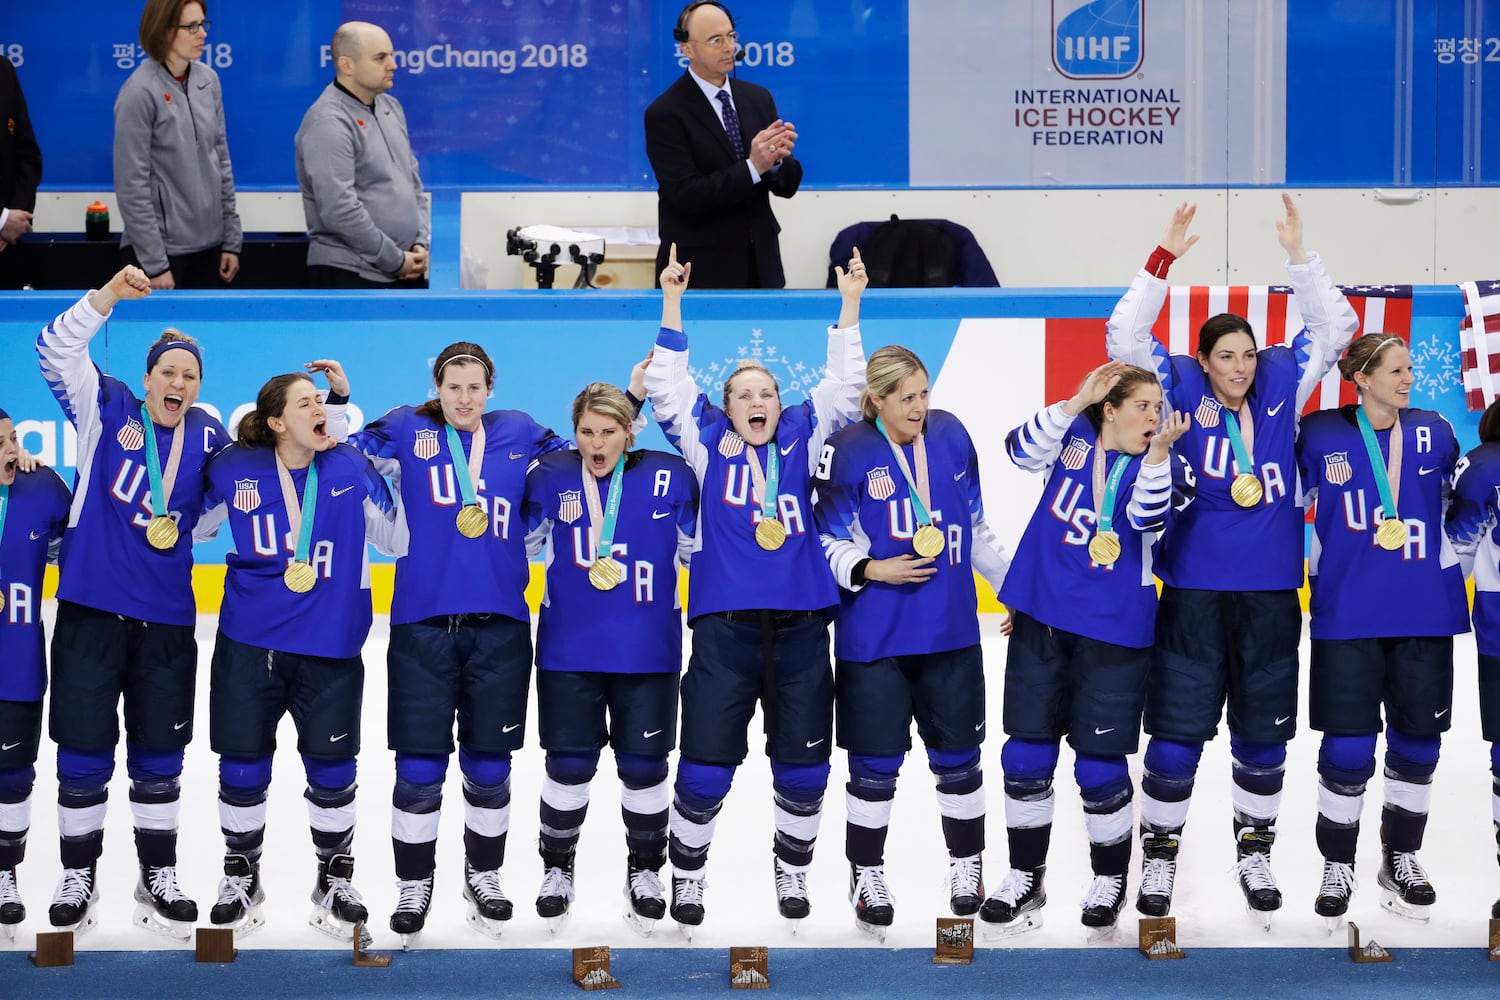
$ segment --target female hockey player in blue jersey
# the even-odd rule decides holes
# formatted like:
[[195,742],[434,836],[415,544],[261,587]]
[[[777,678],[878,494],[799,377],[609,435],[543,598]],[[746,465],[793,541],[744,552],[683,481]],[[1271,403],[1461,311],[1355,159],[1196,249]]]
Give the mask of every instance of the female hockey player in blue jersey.
[[[356,775],[364,674],[361,650],[372,621],[367,534],[389,549],[396,508],[387,484],[363,454],[329,436],[327,411],[310,376],[298,372],[272,378],[258,392],[255,409],[240,419],[236,442],[209,462],[205,513],[197,535],[210,538],[227,519],[233,542],[226,558],[225,592],[211,668],[210,741],[219,758],[219,812],[226,843],[224,874],[209,920],[245,934],[261,924],[258,908],[263,898],[260,869],[277,725],[289,711],[295,724],[307,782],[305,793],[317,863],[312,925],[335,938],[351,940],[354,925],[368,918],[359,894],[352,886]],[[348,385],[339,364],[329,361],[309,365],[326,372],[335,398],[348,398]]]
[[420,405],[396,407],[350,438],[396,486],[401,510],[388,657],[388,740],[396,755],[391,825],[399,897],[389,925],[409,946],[424,927],[431,902],[443,784],[454,747],[455,721],[465,804],[463,892],[471,926],[496,938],[514,911],[499,882],[509,824],[511,754],[523,745],[532,663],[530,612],[523,594],[530,578],[522,513],[526,472],[535,460],[567,443],[521,411],[485,408],[495,384],[495,365],[482,347],[466,340],[448,345],[438,354],[431,373],[437,397]]
[[815,477],[817,527],[841,597],[835,640],[838,744],[848,752],[846,855],[850,865],[849,895],[858,927],[882,939],[894,918],[894,901],[885,879],[885,845],[899,769],[911,747],[910,727],[915,718],[935,780],[948,861],[950,908],[957,915],[973,914],[983,901],[982,860],[985,815],[980,752],[985,726],[984,680],[974,575],[978,571],[996,591],[1006,575],[1007,557],[984,520],[977,455],[965,427],[950,413],[929,408],[929,375],[919,358],[904,347],[879,348],[868,360],[868,387],[861,398],[862,419],[832,435],[822,450]]
[[545,548],[546,583],[537,632],[536,679],[540,741],[546,752],[540,807],[540,843],[545,877],[537,899],[538,914],[552,921],[566,914],[574,895],[574,858],[602,745],[613,746],[620,783],[627,857],[624,885],[626,921],[641,934],[649,934],[666,910],[665,891],[658,874],[667,858],[669,792],[667,755],[676,746],[678,679],[682,664],[682,620],[677,584],[678,566],[687,564],[696,532],[699,483],[681,457],[651,450],[631,451],[638,401],[610,384],[592,383],[575,398],[571,412],[576,449],[546,454],[528,474],[525,513],[532,555]]
[[52,926],[80,931],[91,925],[107,797],[119,735],[118,705],[123,698],[130,797],[140,875],[135,922],[144,928],[186,940],[197,917],[197,904],[178,889],[176,873],[180,778],[185,747],[193,735],[196,604],[192,584],[192,533],[203,507],[203,466],[229,439],[218,419],[195,405],[204,371],[198,342],[169,329],[147,351],[143,400],[123,381],[101,372],[90,357],[90,343],[120,301],[145,298],[152,286],[141,270],[128,266],[44,327],[37,342],[42,374],[77,433],[77,483],[61,557],[57,618],[53,638],[49,732],[58,749],[58,793],[62,872],[48,915]]
[[[1492,811],[1497,848],[1500,853],[1500,538],[1496,531],[1500,521],[1500,401],[1488,406],[1479,421],[1479,445],[1458,463],[1446,531],[1456,550],[1466,575],[1471,570],[1474,578],[1473,625],[1478,653],[1478,689],[1482,738],[1489,741],[1492,777]],[[1492,906],[1492,917],[1500,920],[1500,899]]]
[[1162,391],[1152,371],[1111,361],[1092,372],[1071,399],[1048,406],[1006,437],[1007,452],[1017,467],[1046,476],[1043,494],[1021,540],[1000,597],[1012,618],[1005,679],[1003,768],[1010,871],[980,909],[981,920],[1003,936],[1039,926],[1054,807],[1053,778],[1064,735],[1075,753],[1074,771],[1083,802],[1093,878],[1082,904],[1082,923],[1098,936],[1113,928],[1124,899],[1131,850],[1133,785],[1125,758],[1137,751],[1157,605],[1152,553],[1173,505],[1181,511],[1192,498],[1192,467],[1171,449],[1191,423],[1182,410],[1163,417]]
[[1185,411],[1194,418],[1178,448],[1198,473],[1198,495],[1159,548],[1155,570],[1163,583],[1143,726],[1149,735],[1141,787],[1142,876],[1136,906],[1144,915],[1165,916],[1170,910],[1178,851],[1204,741],[1214,738],[1227,700],[1232,762],[1231,802],[1238,882],[1252,915],[1267,923],[1282,901],[1269,861],[1282,792],[1286,745],[1296,726],[1301,611],[1297,592],[1303,580],[1304,521],[1296,501],[1294,439],[1301,410],[1357,330],[1357,316],[1327,275],[1318,256],[1303,249],[1303,221],[1290,197],[1283,195],[1285,217],[1275,224],[1304,327],[1289,344],[1260,348],[1246,319],[1226,312],[1209,318],[1199,330],[1196,355],[1170,355],[1151,333],[1167,295],[1166,269],[1199,239],[1187,234],[1195,208],[1179,206],[1162,240],[1111,315],[1106,334],[1109,357],[1154,371],[1163,385],[1166,411]]
[[1442,733],[1451,725],[1454,635],[1469,630],[1467,600],[1459,560],[1443,529],[1450,485],[1460,452],[1453,430],[1441,414],[1408,406],[1413,376],[1409,350],[1396,334],[1370,334],[1354,340],[1339,365],[1343,377],[1358,387],[1361,403],[1306,416],[1297,441],[1298,469],[1305,505],[1315,505],[1313,550],[1309,560],[1311,651],[1309,682],[1310,726],[1320,732],[1317,844],[1325,862],[1315,910],[1335,926],[1345,915],[1355,885],[1354,865],[1365,786],[1374,773],[1384,708],[1385,797],[1381,820],[1383,905],[1397,914],[1425,921],[1436,895],[1415,855],[1422,843]]
[[698,477],[702,499],[689,588],[688,621],[693,630],[691,658],[683,681],[681,746],[671,811],[672,915],[688,936],[703,921],[707,858],[716,820],[736,770],[748,753],[747,729],[758,700],[762,704],[773,783],[775,819],[774,872],[779,912],[791,922],[810,912],[806,886],[829,770],[834,685],[828,645],[828,620],[839,599],[811,521],[811,476],[828,435],[857,418],[866,371],[858,324],[859,300],[868,278],[856,252],[848,271],[837,268],[842,305],[837,326],[828,329],[827,370],[807,401],[783,408],[775,378],[759,363],[744,363],[725,380],[721,409],[700,392],[691,375],[680,302],[689,279],[690,263],[678,263],[674,247],[661,277],[663,307],[661,328],[645,379],[658,423]]
[[42,725],[42,700],[47,684],[42,599],[43,574],[50,557],[54,559],[68,519],[71,496],[57,473],[43,467],[27,473],[19,468],[20,450],[14,422],[4,410],[0,410],[0,933],[14,939],[25,912],[15,870],[23,859],[30,822],[30,803]]

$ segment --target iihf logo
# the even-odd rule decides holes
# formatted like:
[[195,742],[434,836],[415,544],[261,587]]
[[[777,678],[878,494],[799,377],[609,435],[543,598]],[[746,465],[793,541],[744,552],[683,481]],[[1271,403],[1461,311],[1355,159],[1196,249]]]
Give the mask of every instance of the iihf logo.
[[1071,79],[1121,79],[1134,74],[1143,63],[1143,13],[1141,0],[1052,0],[1053,62],[1060,74]]

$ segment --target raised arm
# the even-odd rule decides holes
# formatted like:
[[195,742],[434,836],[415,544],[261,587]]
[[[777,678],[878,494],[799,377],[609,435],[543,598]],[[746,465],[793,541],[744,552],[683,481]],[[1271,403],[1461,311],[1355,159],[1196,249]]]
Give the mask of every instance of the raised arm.
[[1165,279],[1171,263],[1184,254],[1200,239],[1187,233],[1196,212],[1196,205],[1184,203],[1176,208],[1159,245],[1150,254],[1144,267],[1137,274],[1107,321],[1106,336],[1108,355],[1113,360],[1133,364],[1156,373],[1165,393],[1170,392],[1172,376],[1167,350],[1151,332],[1167,296],[1168,286]]
[[860,399],[867,384],[866,361],[859,324],[861,296],[869,280],[857,247],[850,260],[848,271],[835,267],[841,299],[841,307],[838,325],[828,329],[826,373],[810,394],[814,415],[813,435],[808,448],[809,468],[815,470],[822,445],[831,434],[861,417]]
[[74,424],[81,438],[87,438],[98,414],[100,374],[89,355],[89,344],[119,301],[144,298],[151,293],[151,281],[140,268],[128,266],[117,273],[106,286],[87,295],[45,327],[38,336],[37,348],[42,374],[69,421]]
[[698,389],[690,374],[687,338],[682,329],[681,299],[690,278],[691,263],[679,263],[676,258],[676,247],[674,243],[669,249],[669,261],[661,276],[662,298],[661,326],[650,362],[645,371],[645,389],[655,416],[668,440],[683,456],[700,482],[707,469],[708,454],[700,439],[702,421],[718,412]]
[[1063,440],[1076,417],[1089,406],[1104,399],[1126,365],[1118,361],[1110,361],[1090,372],[1073,397],[1040,410],[1025,424],[1012,430],[1006,437],[1006,451],[1013,463],[1025,471],[1044,473],[1055,463],[1063,447]]
[[1298,367],[1296,409],[1299,413],[1326,374],[1333,368],[1350,342],[1359,331],[1359,319],[1347,299],[1328,276],[1318,255],[1305,250],[1303,243],[1303,223],[1299,211],[1290,196],[1282,193],[1285,217],[1276,221],[1278,241],[1287,254],[1286,267],[1304,327],[1292,340]]

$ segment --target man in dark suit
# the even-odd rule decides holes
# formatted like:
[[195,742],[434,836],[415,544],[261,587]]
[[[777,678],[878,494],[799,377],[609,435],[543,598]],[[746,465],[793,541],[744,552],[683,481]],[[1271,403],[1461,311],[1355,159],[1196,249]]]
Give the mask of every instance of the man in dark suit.
[[646,149],[658,182],[660,244],[656,264],[657,276],[666,267],[669,245],[677,243],[677,260],[691,263],[694,288],[782,288],[786,284],[777,240],[780,228],[769,204],[770,193],[787,199],[797,192],[802,176],[802,165],[791,155],[798,137],[792,125],[778,119],[773,97],[765,88],[727,76],[734,69],[737,38],[729,12],[718,3],[691,3],[680,16],[674,35],[689,63],[687,71],[650,105],[645,114]]
[[42,172],[42,156],[34,134],[16,71],[10,60],[0,55],[0,289],[21,287],[26,281],[26,269],[21,248],[16,246],[22,236],[32,230],[32,216]]

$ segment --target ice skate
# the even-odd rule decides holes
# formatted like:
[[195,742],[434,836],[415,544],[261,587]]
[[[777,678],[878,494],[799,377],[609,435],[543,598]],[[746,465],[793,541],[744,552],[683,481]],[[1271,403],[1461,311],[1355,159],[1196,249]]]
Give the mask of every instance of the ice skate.
[[551,851],[544,848],[541,853],[545,875],[535,903],[537,914],[547,921],[550,930],[555,934],[566,921],[574,894],[574,874],[575,854],[572,850],[562,851]]
[[1041,927],[1043,923],[1041,909],[1046,903],[1044,884],[1046,866],[1042,865],[1033,870],[1010,869],[999,887],[985,899],[979,910],[981,932],[989,940],[997,940],[1018,935]]
[[175,867],[141,865],[140,878],[134,891],[134,898],[137,903],[133,918],[135,926],[175,940],[187,941],[192,937],[193,927],[198,917],[198,910],[195,902],[180,892],[177,886]]
[[1436,900],[1436,893],[1414,852],[1399,852],[1383,846],[1383,862],[1378,878],[1382,891],[1381,906],[1395,915],[1425,923],[1430,919],[1431,909]]
[[670,908],[670,914],[687,940],[691,942],[696,928],[702,924],[706,913],[703,900],[706,881],[701,870],[696,877],[690,877],[673,872],[672,881],[672,898]]
[[505,895],[501,886],[499,869],[477,870],[466,862],[464,896],[469,905],[467,922],[485,936],[497,939],[502,935],[505,922],[509,921],[513,913],[512,903]]
[[664,856],[649,856],[632,853],[628,856],[624,894],[626,901],[623,917],[632,930],[643,937],[650,937],[657,923],[666,913],[666,893],[658,873],[665,860]]
[[224,875],[220,882],[216,901],[210,911],[210,922],[217,927],[227,927],[232,929],[236,942],[265,924],[261,908],[265,896],[260,881],[258,863],[252,864],[244,855],[230,854],[224,859]]
[[779,914],[785,919],[792,934],[796,934],[801,921],[810,914],[810,901],[808,897],[806,875],[805,871],[792,871],[785,868],[780,858],[773,858],[773,870]]
[[949,857],[948,886],[951,912],[956,916],[971,916],[979,910],[985,898],[982,861],[979,855],[961,858]]
[[1343,927],[1350,899],[1357,885],[1351,864],[1325,860],[1321,886],[1315,901],[1315,912],[1324,918],[1329,934],[1335,933]]
[[417,945],[430,909],[434,879],[430,874],[424,878],[408,880],[398,880],[398,902],[389,922],[390,929],[400,937],[403,950],[413,950]]
[[1270,930],[1273,913],[1282,907],[1282,897],[1269,863],[1270,851],[1276,835],[1275,827],[1263,825],[1240,828],[1237,832],[1237,850],[1236,877],[1245,900],[1246,912],[1266,930]]
[[1136,902],[1136,910],[1145,916],[1159,918],[1170,914],[1180,842],[1176,834],[1168,832],[1143,832],[1141,839],[1142,855],[1141,879]]
[[[351,884],[355,861],[351,856],[340,854],[327,861],[319,861],[317,879],[310,898],[315,906],[308,922],[316,929],[340,942],[352,942],[355,924],[368,922],[368,912],[362,901],[362,896]],[[368,948],[374,941],[366,928],[360,940],[361,948]]]
[[1124,904],[1126,879],[1124,875],[1096,875],[1081,905],[1081,922],[1087,929],[1087,939],[1090,944],[1100,943],[1111,938],[1115,932],[1118,916]]
[[96,867],[91,865],[87,868],[64,868],[49,908],[49,922],[55,929],[72,931],[77,936],[97,924],[95,909],[99,896],[95,879]]
[[25,918],[25,908],[18,890],[15,868],[0,869],[0,933],[10,940],[15,942],[17,934],[17,927]]
[[883,943],[894,920],[894,900],[885,881],[883,866],[863,866],[851,864],[849,898],[853,905],[856,927]]

